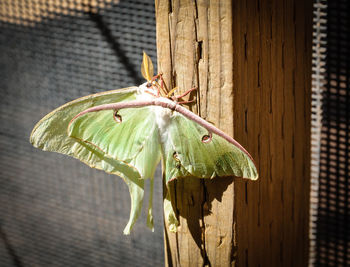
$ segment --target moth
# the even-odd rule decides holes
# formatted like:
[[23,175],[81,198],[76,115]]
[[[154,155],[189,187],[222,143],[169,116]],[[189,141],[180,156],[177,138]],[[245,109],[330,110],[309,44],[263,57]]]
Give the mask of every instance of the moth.
[[[144,195],[144,179],[150,179],[151,194],[149,203],[147,224],[153,231],[152,201],[154,174],[158,163],[162,161],[163,176],[167,185],[174,179],[190,177],[207,178],[230,176],[241,177],[256,180],[258,175],[254,161],[248,152],[235,140],[213,125],[182,106],[181,98],[193,89],[180,96],[173,95],[175,90],[166,91],[161,75],[153,76],[153,66],[149,57],[144,53],[141,71],[147,82],[141,85],[99,93],[80,98],[66,104],[54,110],[38,122],[31,133],[30,142],[36,147],[46,151],[52,151],[68,155],[78,159],[91,167],[122,177],[128,186],[131,198],[131,210],[129,220],[124,230],[124,234],[129,234],[140,213]],[[168,192],[164,204],[165,219],[169,222],[170,231],[176,231],[178,222],[171,204],[171,197]]]

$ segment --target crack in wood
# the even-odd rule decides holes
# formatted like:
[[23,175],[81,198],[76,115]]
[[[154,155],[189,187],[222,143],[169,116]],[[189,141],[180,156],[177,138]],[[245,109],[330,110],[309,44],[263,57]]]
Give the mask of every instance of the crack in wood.
[[203,180],[201,180],[201,184],[203,189],[203,200],[201,204],[201,217],[202,231],[201,236],[202,244],[201,249],[201,253],[204,263],[203,261],[203,266],[211,266],[211,264],[209,260],[206,248],[206,236],[205,238],[206,232],[206,227],[205,223],[204,216],[205,213],[208,208],[206,208],[207,204],[208,197],[207,196],[208,193],[206,188],[205,181]]
[[248,48],[247,35],[246,31],[244,34],[244,55],[245,61],[247,61],[247,57],[248,51],[247,53]]
[[261,87],[260,82],[260,77],[261,79],[260,74],[260,58],[258,59],[257,70],[257,87],[260,88]]
[[247,113],[248,111],[246,107],[244,114],[244,127],[245,125],[244,129],[245,127],[245,132],[248,133],[247,120]]

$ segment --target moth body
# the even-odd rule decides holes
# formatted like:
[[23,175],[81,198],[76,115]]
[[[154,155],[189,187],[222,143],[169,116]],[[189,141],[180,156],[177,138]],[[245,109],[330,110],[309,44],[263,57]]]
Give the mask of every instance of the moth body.
[[173,112],[169,109],[164,108],[157,106],[153,106],[152,108],[154,111],[156,122],[159,132],[159,136],[161,144],[165,144],[169,137],[169,133],[168,129],[171,121],[171,116],[173,116]]
[[145,84],[141,84],[138,88],[137,94],[136,96],[136,100],[145,101],[155,99],[158,92],[150,87],[150,88],[147,87],[147,83],[143,83]]
[[[172,110],[168,108],[164,108],[160,106],[150,106],[150,110],[151,109],[156,121],[157,126],[159,133],[160,143],[164,145],[169,137],[169,133],[168,129],[171,121],[171,117],[175,115],[173,111]],[[140,84],[138,94],[136,97],[137,100],[142,101],[152,100],[156,99],[161,102],[165,103],[169,105],[173,105],[173,101],[167,98],[163,97],[158,97],[157,95],[157,91],[153,89],[146,87],[147,83],[145,83],[141,85]]]

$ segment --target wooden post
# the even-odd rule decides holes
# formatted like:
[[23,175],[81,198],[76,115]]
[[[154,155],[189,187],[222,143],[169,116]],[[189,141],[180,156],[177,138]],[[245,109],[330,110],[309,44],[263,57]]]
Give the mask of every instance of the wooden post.
[[256,183],[236,178],[217,178],[205,181],[196,178],[180,179],[173,183],[171,189],[176,196],[176,205],[180,223],[177,234],[165,230],[165,240],[166,262],[168,266],[307,266],[310,151],[310,110],[312,1],[282,0],[261,1],[257,0],[218,1],[156,0],[158,70],[163,72],[166,83],[169,87],[178,86],[181,92],[196,86],[200,89],[198,94],[190,96],[197,99],[197,105],[189,108],[234,137],[256,158],[260,176]]

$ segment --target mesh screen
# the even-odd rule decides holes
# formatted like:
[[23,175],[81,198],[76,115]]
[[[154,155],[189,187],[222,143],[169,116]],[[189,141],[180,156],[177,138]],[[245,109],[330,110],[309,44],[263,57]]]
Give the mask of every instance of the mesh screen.
[[89,1],[85,0],[65,1],[51,0],[23,1],[0,0],[0,7],[0,212],[0,266],[158,266],[163,265],[162,192],[159,170],[156,177],[154,206],[155,228],[154,234],[146,226],[146,216],[144,211],[130,236],[123,236],[122,232],[128,220],[130,208],[128,188],[120,178],[90,168],[76,160],[56,153],[43,152],[32,147],[29,141],[29,135],[36,122],[53,109],[73,99],[93,93],[142,83],[140,65],[144,49],[156,63],[154,1]]
[[326,18],[327,12],[327,0],[315,0],[313,8],[313,29],[312,62],[312,91],[311,114],[311,170],[310,215],[310,223],[309,236],[310,240],[309,255],[309,266],[314,266],[316,258],[317,219],[318,211],[319,174],[320,172],[320,153],[322,121],[322,95],[325,85],[325,68],[327,27],[327,22]]
[[323,93],[321,141],[320,152],[320,164],[319,181],[318,208],[316,248],[317,252],[316,263],[317,266],[350,266],[350,232],[349,227],[350,205],[350,185],[349,181],[350,177],[350,133],[350,79],[349,81],[350,59],[350,22],[349,18],[350,10],[350,5],[349,1],[343,0],[337,0],[333,1],[328,1],[327,14],[327,20],[326,41],[322,45],[327,49],[325,61],[325,85]]

